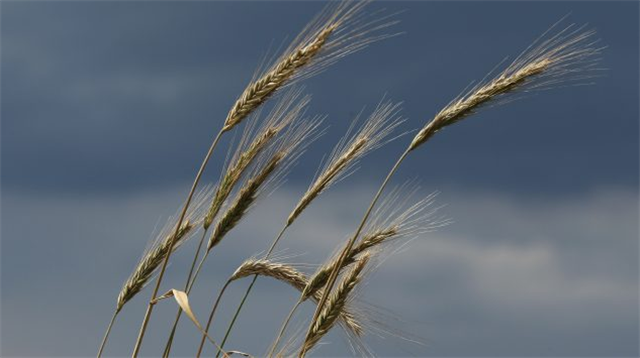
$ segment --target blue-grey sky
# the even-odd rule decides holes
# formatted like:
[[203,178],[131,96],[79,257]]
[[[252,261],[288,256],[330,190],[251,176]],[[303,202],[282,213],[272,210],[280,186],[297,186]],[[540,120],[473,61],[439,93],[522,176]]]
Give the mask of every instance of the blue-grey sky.
[[[243,259],[263,250],[316,171],[319,161],[364,106],[370,109],[383,97],[403,102],[404,131],[416,130],[474,80],[479,80],[505,57],[514,58],[548,27],[569,13],[567,20],[596,29],[605,49],[601,63],[608,71],[590,86],[555,89],[485,110],[440,133],[404,163],[393,184],[418,178],[423,196],[435,190],[454,224],[416,240],[386,260],[364,290],[365,299],[398,315],[389,325],[422,338],[427,346],[408,344],[393,337],[366,339],[381,356],[639,356],[638,342],[638,96],[638,2],[485,2],[380,1],[369,5],[370,10],[400,11],[400,23],[388,31],[404,33],[348,57],[303,84],[313,97],[308,113],[326,114],[327,133],[310,148],[281,188],[259,203],[249,217],[219,248],[227,253],[213,258],[193,299],[197,313],[205,314],[212,293]],[[232,1],[1,1],[1,242],[2,356],[91,356],[95,353],[120,288],[157,226],[177,209],[214,134],[265,54],[291,39],[323,6],[322,2]],[[383,147],[362,162],[358,171],[320,198],[292,229],[283,245],[290,254],[306,253],[295,260],[320,264],[353,229],[380,180],[410,139],[406,136]],[[231,346],[257,355],[262,354],[297,294],[278,283],[261,279],[243,314]],[[150,292],[145,291],[125,308],[106,352],[116,357],[129,355]],[[176,307],[168,303],[157,308],[143,354],[157,355]],[[176,255],[162,288],[181,286],[193,247],[192,241]],[[184,321],[176,344],[176,355],[192,356],[196,330]],[[341,356],[350,354],[337,330],[315,354]],[[204,181],[215,182],[225,155],[221,149],[212,160]],[[238,283],[226,301],[230,308],[246,283]]]

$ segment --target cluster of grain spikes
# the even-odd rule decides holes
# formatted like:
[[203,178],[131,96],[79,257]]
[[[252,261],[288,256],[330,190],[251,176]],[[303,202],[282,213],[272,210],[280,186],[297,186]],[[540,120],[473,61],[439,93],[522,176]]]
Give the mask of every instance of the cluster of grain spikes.
[[291,125],[287,130],[258,160],[250,175],[238,190],[235,196],[216,224],[208,241],[205,253],[194,276],[190,287],[192,287],[203,264],[213,248],[219,244],[229,231],[236,227],[240,220],[244,218],[250,209],[261,195],[275,189],[291,167],[304,152],[307,147],[324,133],[319,128],[323,120],[320,115],[306,120],[301,120]]
[[370,19],[363,19],[362,9],[370,2],[366,1],[353,1],[331,2],[293,41],[279,58],[261,74],[257,74],[234,104],[228,114],[224,124],[224,130],[229,130],[268,99],[279,89],[302,79],[315,75],[344,56],[357,52],[372,43],[393,36],[388,34],[380,34],[379,32],[397,23],[389,16]]
[[[267,251],[264,259],[268,259],[285,232],[305,209],[323,192],[336,182],[349,175],[351,169],[367,154],[396,138],[391,136],[395,130],[404,120],[399,114],[401,105],[387,100],[382,100],[364,121],[356,133],[352,134],[355,128],[360,122],[360,117],[362,113],[355,118],[344,136],[333,149],[325,165],[292,211],[287,220]],[[223,347],[230,332],[259,275],[255,275],[246,291],[229,326],[221,344]],[[201,351],[206,338],[203,334],[199,351]],[[224,290],[218,294],[217,303]]]
[[[506,96],[529,90],[548,88],[563,82],[575,84],[593,76],[602,50],[593,38],[594,31],[585,31],[583,27],[576,28],[572,25],[553,34],[556,24],[539,38],[504,70],[492,79],[482,83],[450,103],[433,118],[415,137],[390,170],[368,207],[355,233],[348,241],[338,257],[337,264],[332,269],[324,289],[324,293],[316,309],[307,332],[305,340],[309,340],[313,334],[314,328],[313,322],[317,322],[321,315],[338,277],[341,268],[347,260],[377,202],[388,183],[408,155],[427,141],[439,130],[470,116],[482,107],[502,102]],[[308,345],[302,345],[298,356],[304,357],[308,349]]]
[[186,218],[177,230],[175,230],[176,223],[174,219],[170,219],[142,256],[135,268],[129,277],[124,283],[117,298],[116,308],[111,321],[109,324],[98,352],[98,356],[101,355],[106,343],[115,319],[126,303],[135,297],[149,283],[170,251],[174,251],[189,239],[192,235],[194,230],[204,219],[204,208],[211,199],[213,192],[211,186],[206,186],[195,195],[194,200],[195,204],[187,214]]
[[[196,267],[208,230],[231,193],[244,174],[249,170],[261,153],[265,151],[275,142],[284,129],[303,116],[311,99],[309,95],[302,95],[302,88],[292,88],[282,96],[256,130],[255,126],[261,120],[260,111],[256,111],[245,128],[237,147],[229,163],[223,168],[221,177],[216,187],[215,193],[203,222],[203,233],[195,251],[191,266],[185,282],[184,290],[186,294],[190,293]],[[175,320],[165,347],[164,357],[169,355],[177,327],[183,310],[178,309]]]
[[[223,348],[235,321],[258,276],[272,277],[299,290],[300,298],[289,314],[268,355],[273,355],[296,308],[307,299],[316,302],[316,310],[300,345],[299,357],[305,357],[337,323],[343,326],[349,337],[359,338],[365,330],[361,317],[349,307],[366,269],[371,270],[371,256],[390,253],[389,247],[400,239],[418,236],[447,224],[448,220],[434,217],[432,195],[405,209],[408,198],[416,194],[417,190],[400,200],[397,191],[377,209],[378,200],[405,158],[443,128],[469,117],[482,108],[512,100],[519,94],[553,87],[559,84],[582,84],[584,80],[594,76],[602,48],[593,40],[594,32],[572,25],[557,31],[557,24],[539,38],[509,65],[491,79],[482,81],[447,104],[416,135],[388,173],[367,209],[355,232],[337,254],[316,271],[310,278],[293,266],[271,259],[270,255],[286,230],[316,198],[338,181],[349,175],[358,161],[368,153],[391,140],[390,135],[403,121],[398,115],[399,105],[382,101],[355,136],[350,134],[354,125],[334,149],[325,164],[284,222],[284,226],[262,259],[248,259],[231,276],[216,299],[205,330],[197,324],[203,335],[199,356],[206,338],[216,345],[219,354],[227,355]],[[100,357],[116,317],[123,307],[158,273],[156,282],[132,355],[137,357],[154,305],[159,301],[157,294],[171,254],[202,226],[203,233],[185,284],[185,291],[172,290],[185,300],[210,252],[240,223],[261,196],[278,186],[285,174],[309,144],[319,136],[320,116],[304,122],[300,120],[310,99],[295,88],[286,94],[261,124],[257,126],[261,105],[284,88],[320,72],[339,59],[363,48],[373,42],[393,36],[379,33],[395,23],[393,16],[365,15],[362,10],[369,1],[331,2],[296,38],[280,57],[256,74],[231,108],[202,163],[181,212],[145,254],[119,293],[114,314],[98,353]],[[195,194],[202,174],[222,135],[249,118],[253,116],[229,163],[225,166],[215,190],[206,189],[200,194]],[[219,347],[207,333],[223,293],[230,283],[249,276],[253,277]],[[163,355],[168,358],[181,310],[177,316]],[[212,231],[197,269],[195,265],[210,227]]]
[[[390,134],[404,121],[399,115],[401,103],[393,103],[389,101],[381,101],[356,135],[350,136],[352,126],[343,138],[334,148],[324,168],[307,190],[289,216],[286,224],[291,225],[307,206],[319,195],[333,184],[349,174],[349,169],[356,165],[360,159],[370,152],[378,148],[394,138],[390,138]],[[359,116],[351,123],[356,124]]]
[[[299,34],[286,51],[264,73],[255,76],[229,111],[222,127],[213,140],[196,175],[178,220],[177,227],[181,225],[206,167],[223,134],[231,130],[257,109],[279,89],[320,72],[329,65],[349,54],[359,51],[371,43],[390,36],[377,33],[396,23],[387,17],[362,21],[362,10],[369,1],[357,1],[345,0],[336,4],[331,4]],[[169,252],[161,266],[159,275],[141,325],[132,356],[137,358],[153,309],[152,303],[157,295],[175,242],[171,240]],[[165,350],[165,355],[169,354],[173,332]]]
[[[255,158],[275,140],[282,130],[302,116],[311,100],[311,95],[302,96],[302,88],[294,88],[286,93],[278,102],[271,111],[255,134],[251,133],[252,126],[248,126],[230,162],[222,172],[222,176],[217,186],[215,195],[205,218],[204,226],[205,230],[210,226],[241,177],[253,162]],[[259,114],[250,122],[253,124],[259,121]]]
[[[450,223],[449,219],[436,215],[441,206],[434,206],[437,193],[433,193],[412,204],[411,203],[419,192],[419,187],[409,182],[394,189],[386,196],[378,209],[374,211],[372,220],[368,223],[362,240],[354,246],[340,268],[340,272],[357,262],[362,255],[390,255],[394,250],[390,246],[400,247],[403,243],[433,231]],[[272,355],[278,344],[283,337],[289,323],[300,304],[310,298],[317,300],[318,296],[322,296],[322,290],[334,268],[339,264],[338,257],[335,256],[317,270],[308,281],[307,285],[302,289],[298,303],[293,307],[282,326],[269,354]],[[357,344],[353,346],[361,346]]]
[[601,53],[604,48],[597,46],[598,40],[594,38],[596,32],[592,30],[585,30],[584,26],[577,27],[572,24],[552,35],[552,31],[560,24],[555,24],[501,72],[490,80],[482,81],[467,92],[460,95],[441,110],[434,117],[415,137],[411,144],[411,149],[415,149],[426,141],[439,130],[464,119],[471,115],[485,105],[505,103],[514,95],[532,91],[549,89],[559,85],[582,85],[587,80],[597,76],[602,69],[598,68]]
[[345,276],[334,292],[331,293],[330,297],[318,318],[312,324],[311,333],[307,335],[303,344],[304,350],[307,351],[314,347],[320,340],[334,325],[338,317],[347,303],[351,293],[362,278],[361,273],[369,261],[370,255],[365,252],[357,261],[352,269]]

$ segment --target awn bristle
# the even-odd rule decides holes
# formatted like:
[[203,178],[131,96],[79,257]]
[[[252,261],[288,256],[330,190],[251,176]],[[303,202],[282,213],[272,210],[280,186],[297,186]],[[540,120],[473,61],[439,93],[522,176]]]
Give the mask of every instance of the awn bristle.
[[[130,276],[125,282],[118,296],[116,310],[120,311],[125,304],[144,288],[146,284],[150,281],[156,271],[162,264],[168,252],[175,232],[176,225],[172,218],[160,232],[143,255]],[[207,203],[210,202],[214,190],[208,185],[197,191],[194,196],[193,203],[186,215],[185,219],[178,230],[172,252],[174,252],[188,239],[198,225],[202,222]]]
[[[388,229],[379,231],[371,234],[366,235],[361,244],[355,246],[349,253],[349,254],[343,263],[341,270],[349,266],[357,261],[357,256],[361,254],[372,247],[381,243],[397,234],[397,229],[392,227]],[[337,257],[335,257],[326,265],[324,265],[316,271],[302,291],[302,299],[305,300],[314,295],[325,286],[330,274],[337,264]]]
[[263,103],[280,88],[287,86],[302,78],[307,78],[320,72],[326,67],[347,55],[355,52],[378,40],[390,37],[390,35],[375,35],[374,33],[395,24],[386,17],[365,21],[358,16],[368,1],[344,1],[338,4],[329,4],[296,38],[284,53],[265,71],[250,83],[232,107],[228,114],[223,127],[224,131],[230,130]]
[[[208,212],[204,221],[204,225],[205,231],[210,226],[235,186],[252,162],[273,140],[284,128],[302,115],[311,98],[309,95],[300,98],[301,90],[297,89],[293,89],[282,98],[267,117],[265,123],[257,132],[250,144],[244,145],[251,136],[251,127],[247,130],[240,142],[237,150],[231,161],[231,162],[220,181]],[[256,117],[253,123],[259,119]]]
[[188,233],[193,229],[194,225],[186,219],[182,224],[174,240],[174,230],[171,228],[171,234],[167,235],[162,241],[148,250],[138,264],[136,268],[124,284],[117,299],[116,311],[120,311],[125,304],[134,297],[137,293],[141,291],[150,280],[155,272],[162,263],[169,250],[171,242],[175,240],[172,251],[175,251],[181,244],[185,242],[188,237]]
[[595,31],[584,31],[584,27],[575,28],[571,25],[554,35],[547,36],[556,24],[537,40],[496,77],[488,81],[483,81],[468,92],[455,99],[444,108],[415,136],[409,149],[413,150],[425,142],[438,131],[465,118],[480,108],[490,103],[498,102],[506,96],[515,93],[549,88],[560,83],[569,83],[578,84],[583,80],[594,77],[593,71],[598,70],[596,66],[603,48],[595,46],[598,41],[593,39]]
[[316,178],[292,211],[287,220],[287,225],[291,225],[308,205],[327,188],[348,174],[348,170],[354,166],[365,155],[389,141],[386,139],[403,120],[398,115],[400,104],[394,104],[387,101],[379,104],[364,124],[358,133],[352,136],[349,135],[354,124],[359,120],[357,116],[354,121],[346,136],[337,144],[322,171]]
[[[248,276],[257,275],[274,278],[278,280],[286,283],[301,292],[307,286],[308,282],[306,275],[290,265],[275,262],[263,259],[250,258],[241,264],[231,277],[229,281],[234,281]],[[339,314],[339,318],[344,329],[357,337],[363,334],[363,326],[358,318],[351,311],[347,306]],[[322,292],[315,292],[312,298],[317,304]]]
[[248,180],[239,191],[234,201],[217,224],[213,233],[208,243],[207,250],[211,250],[214,246],[218,244],[229,231],[234,228],[257,198],[260,188],[270,176],[277,168],[283,158],[283,153],[276,153],[256,175]]
[[230,206],[216,224],[214,231],[208,242],[207,251],[209,251],[222,240],[227,233],[237,225],[257,199],[260,193],[264,191],[268,183],[278,182],[282,176],[312,142],[322,134],[317,130],[322,120],[319,116],[309,120],[293,123],[282,137],[274,143],[271,150],[264,154],[267,159],[262,163],[258,163],[255,173],[249,178],[239,190]]
[[[393,190],[382,202],[379,208],[373,214],[372,219],[367,227],[367,232],[359,242],[354,245],[345,259],[340,270],[344,269],[357,261],[358,256],[383,244],[403,238],[415,237],[451,223],[448,219],[434,216],[440,207],[432,208],[436,194],[436,192],[420,200],[416,203],[405,209],[407,202],[417,194],[418,188],[414,188],[405,192],[406,184],[399,188]],[[325,285],[331,273],[338,263],[338,255],[316,271],[303,291],[302,298],[306,300]]]
[[369,255],[366,254],[361,257],[353,268],[345,277],[333,293],[329,297],[317,320],[313,323],[312,328],[305,339],[303,351],[309,351],[334,325],[338,317],[343,310],[348,300],[350,294],[360,281],[362,277],[361,273],[369,260]]

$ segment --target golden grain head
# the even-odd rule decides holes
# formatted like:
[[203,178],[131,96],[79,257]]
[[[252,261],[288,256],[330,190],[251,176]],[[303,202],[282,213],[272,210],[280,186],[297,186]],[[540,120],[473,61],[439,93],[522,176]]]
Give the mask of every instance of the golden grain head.
[[255,203],[261,193],[268,192],[278,186],[284,176],[297,159],[311,143],[322,133],[317,130],[323,120],[319,116],[308,120],[302,120],[290,125],[283,135],[274,142],[265,153],[263,153],[257,161],[252,173],[239,190],[234,199],[217,223],[207,245],[207,252],[215,246],[220,243],[227,233],[237,225]]
[[205,230],[209,227],[238,182],[254,161],[277,137],[285,128],[304,114],[305,110],[311,99],[310,95],[302,96],[302,88],[291,88],[278,102],[266,117],[266,118],[256,131],[253,126],[260,121],[260,114],[254,116],[245,130],[229,163],[225,168],[217,186],[215,194],[203,223]]
[[410,146],[411,151],[425,142],[438,131],[467,117],[488,104],[498,104],[514,99],[514,95],[539,90],[552,88],[559,85],[579,85],[596,76],[601,69],[597,67],[603,47],[599,47],[594,30],[585,30],[584,26],[578,27],[572,24],[559,31],[557,22],[531,45],[508,66],[496,76],[489,80],[484,80],[452,101],[439,112],[415,137]]
[[340,140],[331,153],[328,160],[290,214],[287,220],[287,225],[291,225],[296,219],[310,204],[313,200],[332,185],[350,174],[350,170],[366,155],[389,141],[392,133],[404,120],[399,116],[400,104],[387,101],[381,101],[372,113],[364,122],[361,127],[355,134],[351,134],[355,125],[359,122],[359,116],[355,118],[345,136]]
[[372,18],[367,18],[363,13],[363,8],[370,1],[348,1],[332,2],[296,37],[280,57],[252,80],[242,94],[234,104],[228,114],[224,124],[223,131],[228,131],[239,123],[268,99],[277,91],[302,79],[315,75],[339,59],[364,48],[371,43],[392,36],[381,32],[396,23],[391,17],[378,15]]
[[325,336],[334,325],[338,317],[346,305],[350,295],[362,278],[362,273],[370,258],[369,254],[364,254],[359,258],[357,263],[345,276],[336,288],[331,292],[327,301],[306,337],[303,346],[303,350],[307,351],[313,348],[320,340],[324,336]]

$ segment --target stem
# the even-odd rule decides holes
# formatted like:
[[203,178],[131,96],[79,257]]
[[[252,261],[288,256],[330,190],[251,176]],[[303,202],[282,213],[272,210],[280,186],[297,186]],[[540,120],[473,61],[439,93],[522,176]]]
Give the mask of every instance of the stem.
[[132,355],[133,358],[137,357],[153,310],[154,304],[152,303],[155,299],[157,295],[173,249],[179,230],[186,215],[187,210],[190,204],[197,186],[209,160],[222,135],[227,130],[223,127],[218,133],[212,143],[198,171],[186,200],[178,221],[175,232],[170,243],[167,254],[164,260],[150,300],[136,341]]
[[[219,303],[224,293],[231,282],[232,281],[228,280],[223,287],[219,293],[217,297],[214,305],[212,309],[206,325],[205,332],[206,333],[208,333],[211,324]],[[206,337],[203,333],[203,335],[196,357],[199,358],[202,352],[203,347],[206,340]]]
[[[336,282],[340,269],[358,237],[371,213],[371,212],[392,176],[397,170],[399,166],[413,148],[410,145],[399,158],[387,175],[377,192],[365,213],[355,233],[341,253],[339,258],[327,282],[322,296],[318,303],[314,314],[305,337],[305,341],[308,338],[315,321],[317,320],[328,297],[331,290]],[[306,351],[304,343],[299,354],[300,358],[304,358]]]
[[269,353],[266,357],[272,357],[282,337],[283,337],[287,327],[289,323],[292,318],[294,313],[301,304],[303,302],[302,297],[301,297],[291,310],[288,315],[282,326],[276,339],[271,348]]
[[117,316],[119,312],[119,310],[115,310],[113,315],[108,326],[101,344],[98,352],[97,357],[100,358],[102,354],[103,350],[106,345],[107,340],[113,325]]
[[[232,329],[239,314],[243,307],[245,302],[253,287],[259,275],[254,275],[251,283],[248,287],[235,313],[233,318],[228,327],[223,340],[221,343],[221,347],[224,348],[224,344]],[[282,237],[290,224],[285,224],[285,225],[277,236],[272,243],[266,254],[264,258],[265,260],[269,258],[275,248],[275,247]]]
[[190,292],[191,291],[200,272],[202,268],[205,261],[209,254],[209,252],[208,250],[202,258],[194,274],[190,284],[187,290],[187,292]]
[[[194,270],[206,236],[207,230],[205,229],[201,238],[199,242],[186,280],[185,287],[185,291],[188,295],[190,292],[190,286],[191,278],[194,272]],[[163,357],[169,357],[172,345],[173,340],[176,332],[178,323],[182,313],[182,310],[179,306],[174,323],[172,329],[164,350]]]

